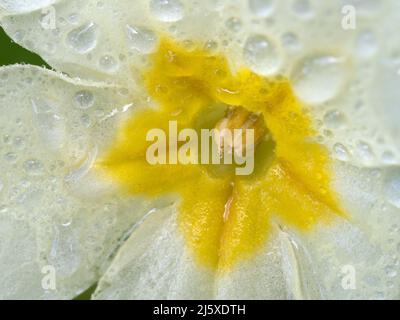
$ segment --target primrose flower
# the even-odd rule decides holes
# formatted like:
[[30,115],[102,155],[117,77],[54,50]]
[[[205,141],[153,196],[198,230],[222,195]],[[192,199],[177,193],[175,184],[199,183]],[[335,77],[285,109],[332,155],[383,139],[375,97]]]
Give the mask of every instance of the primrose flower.
[[[94,286],[93,299],[400,299],[400,139],[400,90],[400,43],[396,40],[400,17],[399,1],[318,0],[146,0],[126,1],[0,0],[0,24],[14,41],[41,56],[55,71],[28,65],[2,66],[0,75],[0,299],[71,299]],[[252,143],[244,142],[251,131]],[[219,135],[205,135],[206,129]]]

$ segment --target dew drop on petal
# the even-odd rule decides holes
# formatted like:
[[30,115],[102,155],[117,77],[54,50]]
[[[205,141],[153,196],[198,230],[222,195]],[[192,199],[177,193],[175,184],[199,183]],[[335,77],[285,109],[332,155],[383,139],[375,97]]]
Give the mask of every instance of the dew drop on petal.
[[5,162],[6,160],[9,163],[15,163],[17,161],[18,155],[14,152],[9,152],[4,155]]
[[157,44],[157,37],[154,32],[145,28],[127,25],[126,31],[128,46],[132,49],[136,50],[140,53],[144,54],[148,54],[154,52],[156,48]]
[[340,143],[336,143],[333,147],[334,154],[337,159],[341,161],[348,161],[349,159],[349,153],[347,149],[344,145]]
[[174,22],[178,21],[182,19],[184,15],[184,8],[182,4],[179,0],[150,0],[150,9],[153,15],[159,20],[165,22]]
[[385,268],[385,272],[388,277],[393,278],[397,276],[397,272],[394,266],[386,266]]
[[299,50],[301,47],[301,45],[297,35],[296,34],[291,32],[286,32],[288,33],[283,34],[281,38],[282,45],[287,49],[293,51]]
[[97,26],[94,22],[90,22],[69,32],[67,36],[67,43],[72,49],[81,54],[84,54],[89,52],[95,48],[97,44]]
[[75,102],[77,107],[81,109],[87,109],[91,107],[94,103],[94,96],[91,92],[86,90],[82,90],[82,91],[77,92],[75,96]]
[[384,151],[382,154],[381,158],[384,164],[395,164],[396,162],[396,158],[393,152],[391,151]]
[[206,42],[204,46],[204,49],[209,52],[214,52],[218,47],[218,43],[216,41],[210,40]]
[[230,17],[226,22],[226,27],[233,32],[239,32],[242,27],[242,23],[240,19],[236,17]]
[[90,127],[91,123],[91,120],[89,115],[87,114],[83,114],[80,118],[81,124],[85,127],[87,128]]
[[307,19],[312,17],[313,15],[313,11],[309,0],[296,0],[293,5],[293,10],[295,14],[299,17],[303,19]]
[[13,37],[16,42],[21,42],[24,38],[26,34],[27,33],[23,30],[18,30],[15,32]]
[[336,110],[331,110],[326,113],[323,120],[326,126],[331,129],[336,129],[344,126],[346,119],[344,115],[340,111]]
[[79,250],[79,239],[75,232],[68,229],[68,227],[63,227],[55,229],[55,235],[52,244],[49,258],[49,262],[56,268],[58,273],[62,276],[68,276],[74,273],[78,268],[80,264],[81,256]]
[[69,15],[67,19],[70,24],[77,24],[79,21],[80,17],[78,13],[73,13]]
[[374,159],[374,155],[373,151],[371,147],[368,143],[363,141],[359,141],[356,145],[356,150],[357,154],[362,162],[367,165],[372,163]]
[[269,39],[262,35],[253,35],[247,39],[244,49],[244,57],[246,62],[253,71],[262,75],[271,75],[277,72],[282,62],[275,46]]
[[64,145],[66,132],[65,131],[65,125],[64,120],[61,115],[58,114],[56,105],[50,101],[46,101],[40,98],[36,98],[31,100],[32,105],[34,112],[39,133],[45,144],[52,149],[59,149]]
[[346,71],[344,61],[343,59],[333,56],[315,56],[313,57],[309,57],[301,61],[294,69],[292,76],[295,91],[300,99],[307,103],[316,104],[325,102],[337,96],[344,84],[346,79]]
[[355,42],[355,49],[356,53],[359,57],[366,58],[372,57],[377,51],[378,49],[378,45],[376,39],[374,35],[371,31],[363,31],[358,34],[358,35]]
[[274,9],[274,0],[249,0],[249,7],[252,13],[257,16],[260,17],[267,17],[271,15],[273,13]]
[[100,66],[103,70],[112,72],[118,69],[118,63],[116,59],[111,56],[107,55],[100,58],[99,63]]
[[24,162],[24,168],[25,172],[29,175],[36,176],[41,175],[43,172],[43,165],[39,160],[33,159],[31,159]]
[[389,171],[386,177],[384,187],[387,201],[393,205],[398,208],[400,208],[400,170],[398,169],[394,169]]

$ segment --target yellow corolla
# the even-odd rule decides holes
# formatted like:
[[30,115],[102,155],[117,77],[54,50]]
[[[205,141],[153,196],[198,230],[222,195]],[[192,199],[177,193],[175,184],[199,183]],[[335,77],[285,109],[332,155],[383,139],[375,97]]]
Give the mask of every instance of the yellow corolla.
[[[319,221],[328,222],[332,213],[344,215],[331,188],[331,170],[327,150],[315,141],[316,133],[302,105],[296,99],[288,80],[281,78],[264,78],[246,69],[241,69],[233,76],[224,57],[218,56],[196,47],[189,50],[163,39],[159,48],[151,59],[153,66],[142,75],[147,91],[160,105],[159,109],[139,108],[121,129],[110,151],[98,161],[98,167],[104,170],[130,193],[154,196],[174,191],[183,197],[179,207],[178,224],[188,244],[193,250],[199,263],[222,271],[227,270],[240,258],[249,257],[267,241],[271,219],[276,218],[283,224],[294,226],[301,230],[309,230]],[[226,168],[210,168],[197,164],[149,164],[145,154],[150,145],[146,137],[151,128],[163,128],[168,133],[168,122],[175,119],[180,127],[202,129],[215,127],[228,111],[228,106],[237,106],[248,111],[243,111],[231,121],[233,126],[242,126],[236,120],[240,117],[248,117],[250,112],[263,117],[274,141],[260,137],[260,144],[255,151],[257,170],[249,176],[236,176],[233,171]],[[212,167],[223,167],[223,164],[208,164]]]
[[[313,299],[399,298],[400,152],[398,138],[399,66],[394,30],[400,26],[397,0],[382,2],[371,1],[251,0],[203,1],[179,0],[103,1],[0,1],[0,24],[15,41],[40,55],[60,73],[32,66],[19,65],[0,67],[0,262],[0,298],[73,298],[91,287],[92,299],[176,298]],[[252,129],[253,144],[232,143],[233,151],[253,152],[253,170],[244,176],[236,173],[243,163],[221,164],[202,160],[201,131]],[[163,159],[179,158],[167,148],[173,145],[194,161],[188,162],[149,162],[148,154],[155,142],[148,135],[154,128],[164,132],[165,149],[154,153]],[[197,136],[195,145],[189,138],[177,141],[170,123],[176,123],[175,131],[191,129]],[[229,145],[218,142],[214,146],[221,156]]]

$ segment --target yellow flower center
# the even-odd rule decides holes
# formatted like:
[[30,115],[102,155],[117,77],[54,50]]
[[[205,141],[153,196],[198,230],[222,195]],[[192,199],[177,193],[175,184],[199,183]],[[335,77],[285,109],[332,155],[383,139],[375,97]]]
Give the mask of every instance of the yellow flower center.
[[[289,80],[279,77],[266,79],[245,68],[233,72],[224,56],[212,53],[197,45],[190,50],[170,40],[165,39],[160,42],[158,50],[151,58],[151,65],[143,74],[143,84],[159,107],[153,108],[145,105],[135,109],[133,116],[121,125],[112,147],[97,163],[97,168],[104,171],[128,193],[149,196],[159,196],[169,193],[177,193],[180,197],[178,223],[187,245],[200,265],[217,269],[222,272],[229,271],[239,261],[250,258],[265,245],[270,234],[272,221],[302,231],[308,231],[318,223],[329,222],[332,213],[343,215],[331,185],[330,163],[327,150],[315,141],[315,132],[304,108],[295,97]],[[229,165],[175,164],[149,164],[146,160],[146,151],[151,143],[145,139],[147,134],[154,127],[168,132],[168,123],[172,120],[176,121],[179,128],[192,128],[197,131],[208,128],[241,128],[245,126],[255,129],[255,168],[253,174],[246,176],[235,175]]]

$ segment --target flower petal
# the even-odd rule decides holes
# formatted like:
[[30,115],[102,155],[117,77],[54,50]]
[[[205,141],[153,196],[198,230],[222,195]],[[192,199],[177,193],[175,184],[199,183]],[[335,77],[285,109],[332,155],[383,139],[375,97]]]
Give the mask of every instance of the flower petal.
[[0,3],[0,8],[12,13],[23,13],[41,9],[50,5],[54,4],[57,0],[5,0],[1,0]]
[[271,229],[268,241],[263,248],[260,249],[255,256],[249,259],[239,262],[231,272],[222,275],[216,279],[216,293],[214,298],[219,299],[287,299],[292,297],[290,289],[287,285],[286,276],[280,238],[281,232],[275,224]]
[[[386,202],[384,193],[388,170],[393,174],[393,169],[359,169],[349,165],[337,164],[336,168],[337,178],[335,183],[342,199],[343,204],[350,214],[349,220],[339,218],[329,227],[323,226],[319,227],[311,234],[299,234],[290,230],[286,230],[289,238],[293,244],[294,259],[291,264],[298,267],[299,277],[303,278],[302,282],[313,286],[316,290],[303,289],[299,291],[301,297],[332,299],[396,299],[400,298],[399,281],[399,248],[400,240],[398,234],[400,222],[399,210]],[[354,283],[350,280],[354,274]]]
[[[149,204],[139,199],[122,197],[115,194],[110,183],[93,172],[91,164],[96,155],[96,150],[101,150],[101,143],[106,143],[109,123],[101,120],[110,112],[125,104],[128,97],[120,94],[117,88],[69,79],[52,71],[30,66],[11,66],[0,68],[0,169],[0,298],[72,298],[94,283],[118,246],[124,233],[149,209]],[[50,269],[54,268],[56,288],[42,286],[42,281]]]
[[182,236],[178,229],[177,220],[177,209],[174,205],[160,210],[154,210],[142,223],[138,225],[129,239],[119,251],[113,262],[101,280],[94,295],[94,299],[206,299],[213,297],[213,290],[214,274],[212,270],[202,269],[195,264],[192,253],[187,250]]
[[113,262],[101,280],[94,295],[94,299],[252,299],[280,299],[290,297],[282,268],[282,260],[280,252],[280,242],[278,237],[274,237],[273,241],[269,242],[256,258],[243,262],[231,272],[220,275],[216,275],[214,270],[201,266],[195,262],[193,255],[186,246],[177,223],[177,210],[175,206],[155,211],[140,224],[129,239],[120,250]]
[[37,53],[54,68],[66,72],[72,76],[104,80],[118,80],[127,84],[132,84],[134,78],[135,68],[142,67],[147,55],[155,50],[158,42],[158,37],[170,27],[171,22],[188,25],[192,24],[191,31],[195,29],[205,33],[201,25],[194,27],[192,17],[201,15],[202,3],[196,10],[196,14],[185,14],[185,22],[181,21],[184,13],[188,13],[195,2],[189,1],[184,5],[178,0],[170,3],[175,7],[163,6],[161,2],[156,8],[152,5],[158,1],[140,0],[136,1],[100,2],[94,0],[76,1],[59,1],[43,9],[15,15],[15,10],[19,13],[39,8],[46,3],[50,5],[50,1],[42,1],[34,5],[29,5],[20,0],[21,8],[8,1],[2,0],[6,12],[0,20],[1,25],[14,41]]

